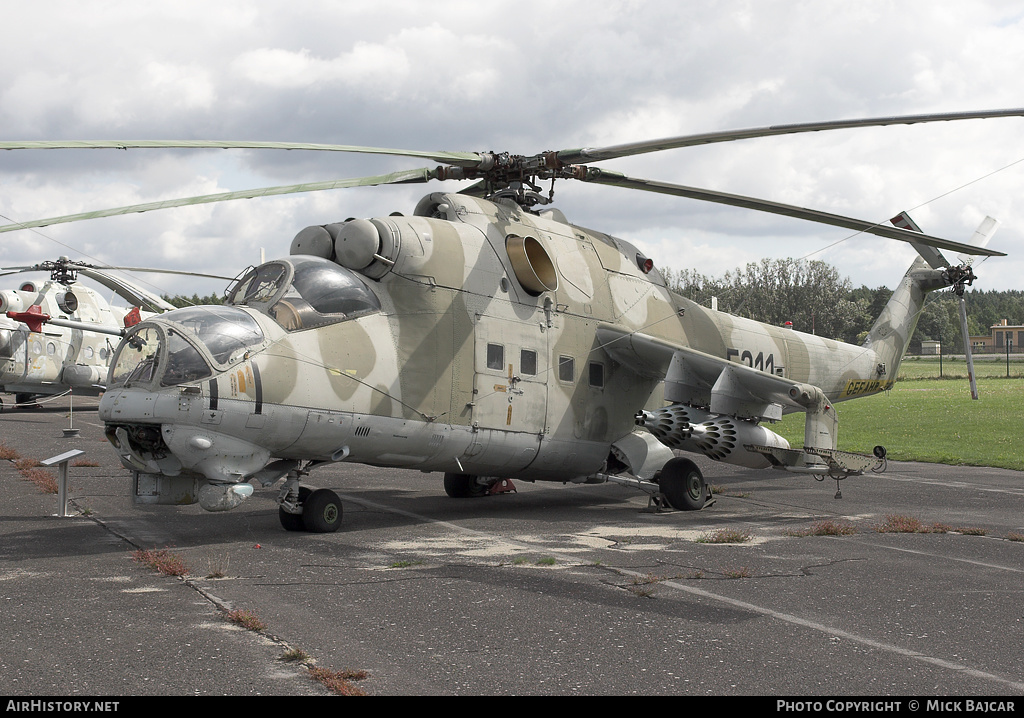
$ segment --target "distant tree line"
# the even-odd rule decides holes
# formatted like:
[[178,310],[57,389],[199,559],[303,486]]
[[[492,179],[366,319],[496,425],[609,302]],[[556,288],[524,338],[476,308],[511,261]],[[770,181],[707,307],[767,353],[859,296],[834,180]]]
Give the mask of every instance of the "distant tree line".
[[[797,330],[859,345],[893,293],[888,287],[870,288],[864,285],[857,289],[831,265],[820,260],[764,259],[726,273],[720,277],[709,277],[693,270],[662,269],[662,273],[671,290],[704,306],[709,306],[715,296],[720,310],[766,323],[781,325],[790,320]],[[959,315],[959,300],[952,292],[942,290],[930,293],[910,347],[911,352],[919,351],[923,340],[939,340],[945,353],[963,352]],[[1005,319],[1011,324],[1024,324],[1024,292],[1016,290],[1004,291],[969,289],[965,295],[970,335],[989,335],[989,328]]]
[[190,298],[183,295],[163,295],[162,298],[169,303],[178,308],[182,308],[191,306],[212,305],[220,305],[224,303],[224,295],[210,295],[201,297],[197,294],[193,294]]

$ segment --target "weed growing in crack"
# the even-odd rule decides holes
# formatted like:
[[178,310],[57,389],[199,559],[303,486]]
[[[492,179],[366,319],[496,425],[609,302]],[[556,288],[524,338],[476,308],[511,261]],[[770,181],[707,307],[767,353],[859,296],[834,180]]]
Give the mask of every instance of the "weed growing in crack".
[[858,531],[857,527],[848,523],[829,520],[815,522],[811,527],[804,529],[789,529],[783,533],[788,536],[800,537],[813,536],[839,536],[856,534]]
[[230,621],[248,630],[256,632],[260,632],[265,630],[266,626],[253,612],[242,609],[238,609],[228,612],[227,617]]
[[132,553],[132,559],[164,575],[171,576],[182,576],[188,574],[188,569],[183,559],[167,549],[157,550],[137,550]]
[[982,528],[970,527],[953,528],[949,525],[937,522],[930,524],[926,524],[911,516],[896,514],[885,515],[883,523],[874,527],[874,531],[881,533],[948,533],[953,531],[966,535],[987,535],[987,530]]
[[720,529],[713,532],[709,532],[704,534],[695,541],[699,543],[723,544],[730,543],[744,543],[749,542],[752,538],[751,534],[737,529]]
[[343,695],[363,696],[367,694],[362,690],[351,682],[365,679],[368,675],[366,671],[360,671],[345,670],[337,671],[324,668],[311,668],[310,673],[312,677],[333,692]]

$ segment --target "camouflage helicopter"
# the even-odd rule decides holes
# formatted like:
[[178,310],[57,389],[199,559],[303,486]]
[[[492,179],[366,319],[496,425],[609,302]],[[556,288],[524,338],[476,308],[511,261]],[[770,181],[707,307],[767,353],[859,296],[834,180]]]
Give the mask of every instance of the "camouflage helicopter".
[[[0,276],[41,272],[49,274],[49,279],[41,282],[31,279],[23,280],[16,289],[0,290],[0,391],[15,395],[16,406],[34,405],[35,398],[60,394],[70,390],[83,395],[97,395],[104,390],[111,359],[124,330],[153,315],[176,308],[158,296],[118,276],[110,271],[166,271],[136,268],[96,266],[63,256],[54,261],[45,261],[34,265],[0,268]],[[127,307],[113,305],[98,291],[77,281],[79,274],[110,290],[128,303]]]
[[[975,278],[969,264],[950,266],[939,250],[995,257],[1004,253],[924,234],[904,225],[889,226],[748,197],[630,177],[589,165],[610,159],[715,142],[833,129],[1024,115],[1022,109],[812,123],[693,135],[621,145],[535,154],[427,152],[337,145],[189,141],[0,143],[0,149],[181,147],[294,149],[384,154],[428,159],[442,166],[371,177],[225,193],[40,220],[0,231],[205,202],[335,188],[452,179],[476,180],[462,192],[437,192],[423,196],[411,214],[348,220],[305,228],[294,237],[289,255],[244,271],[230,285],[225,306],[184,308],[150,318],[129,330],[118,348],[99,409],[109,440],[132,475],[137,502],[195,503],[212,512],[232,509],[252,494],[255,486],[278,487],[279,517],[284,529],[331,532],[341,524],[342,504],[335,492],[304,485],[312,469],[338,461],[443,473],[445,493],[457,498],[504,492],[512,480],[590,483],[616,481],[648,492],[653,509],[701,510],[710,492],[697,465],[676,450],[746,467],[785,470],[838,480],[883,466],[884,448],[868,456],[838,450],[835,403],[890,389],[928,293],[945,288],[960,292]],[[679,196],[781,214],[913,243],[920,252],[860,347],[715,311],[672,293],[653,261],[624,240],[570,223],[540,190],[539,182],[569,179]],[[804,446],[796,448],[765,426],[790,412],[806,413]]]

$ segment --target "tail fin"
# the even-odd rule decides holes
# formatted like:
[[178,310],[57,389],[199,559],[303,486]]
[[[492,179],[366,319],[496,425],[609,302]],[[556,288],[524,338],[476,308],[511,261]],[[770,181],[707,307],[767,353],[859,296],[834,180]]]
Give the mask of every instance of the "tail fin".
[[[892,380],[897,376],[899,365],[906,351],[924,306],[926,295],[932,291],[952,286],[962,298],[964,286],[971,283],[975,277],[971,269],[971,260],[953,268],[936,248],[916,243],[912,244],[920,255],[911,266],[868,334],[864,347],[874,351],[884,369],[883,374]],[[973,244],[983,248],[999,223],[987,216],[975,234]],[[919,228],[904,211],[890,221],[896,226],[920,232]],[[964,321],[965,346],[968,340]]]
[[949,286],[942,271],[931,268],[923,258],[918,257],[909,269],[867,335],[865,346],[877,353],[879,362],[885,366],[885,376],[891,379],[896,377],[899,365],[912,337],[923,309],[927,293]]

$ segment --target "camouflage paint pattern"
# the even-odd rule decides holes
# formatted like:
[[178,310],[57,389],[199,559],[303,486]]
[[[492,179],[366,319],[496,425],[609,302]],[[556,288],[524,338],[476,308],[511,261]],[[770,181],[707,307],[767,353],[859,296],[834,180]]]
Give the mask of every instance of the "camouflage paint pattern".
[[[100,412],[126,467],[168,475],[199,473],[212,481],[239,481],[256,474],[270,459],[339,460],[477,475],[568,481],[603,470],[613,444],[636,431],[635,414],[673,403],[710,422],[723,415],[743,430],[792,410],[825,415],[829,403],[889,389],[927,293],[943,285],[936,272],[915,264],[861,348],[711,310],[671,293],[657,269],[650,269],[636,248],[620,239],[569,224],[556,210],[532,215],[511,202],[490,202],[467,195],[434,193],[421,200],[413,216],[378,217],[351,228],[354,249],[345,255],[381,305],[378,311],[302,329],[276,320],[271,305],[242,307],[259,323],[264,339],[231,366],[218,365],[204,346],[193,340],[213,370],[209,379],[165,387],[156,379],[112,388],[101,401]],[[331,261],[336,255],[329,240],[319,244],[302,239],[301,251]],[[742,449],[728,452],[695,444],[694,450],[749,466]],[[188,337],[188,327],[176,325],[173,311],[147,323]],[[349,237],[343,223],[322,228],[337,243]],[[359,250],[368,235],[377,248],[371,253]],[[144,428],[159,427],[162,443]]]

